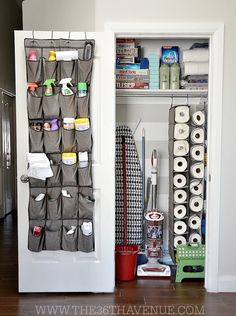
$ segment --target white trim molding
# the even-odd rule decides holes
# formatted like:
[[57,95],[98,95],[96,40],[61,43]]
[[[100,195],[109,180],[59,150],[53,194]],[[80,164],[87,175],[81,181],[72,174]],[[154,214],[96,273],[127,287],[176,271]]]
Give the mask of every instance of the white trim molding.
[[219,285],[219,238],[220,232],[219,228],[220,216],[221,180],[221,141],[222,119],[222,100],[223,78],[223,67],[224,27],[224,23],[113,23],[107,22],[104,26],[104,30],[114,32],[116,36],[129,37],[170,38],[174,39],[183,38],[209,38],[210,48],[209,90],[208,109],[208,149],[207,188],[207,200],[206,239],[206,247],[205,280],[205,287],[208,292],[217,292],[220,290],[227,289],[227,284],[221,281]]

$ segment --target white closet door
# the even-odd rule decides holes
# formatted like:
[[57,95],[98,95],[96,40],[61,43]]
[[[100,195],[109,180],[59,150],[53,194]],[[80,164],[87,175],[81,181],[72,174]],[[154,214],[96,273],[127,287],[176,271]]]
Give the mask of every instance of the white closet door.
[[[95,39],[95,55],[91,91],[91,110],[93,134],[93,174],[95,202],[95,251],[90,253],[58,251],[43,251],[36,253],[29,251],[27,247],[28,241],[28,216],[29,184],[21,182],[20,177],[27,173],[26,154],[29,150],[28,139],[28,125],[26,99],[26,71],[24,49],[24,38],[32,38],[32,32],[26,31],[15,31],[16,93],[17,137],[17,158],[18,200],[18,235],[19,269],[19,292],[112,292],[114,288],[114,231],[115,215],[114,196],[115,186],[114,182],[115,140],[115,93],[114,70],[114,33],[86,33],[87,38]],[[40,39],[51,39],[51,32],[34,32],[34,37]],[[74,32],[70,34],[70,39],[85,39],[85,33]],[[53,38],[68,38],[69,32],[53,32]]]

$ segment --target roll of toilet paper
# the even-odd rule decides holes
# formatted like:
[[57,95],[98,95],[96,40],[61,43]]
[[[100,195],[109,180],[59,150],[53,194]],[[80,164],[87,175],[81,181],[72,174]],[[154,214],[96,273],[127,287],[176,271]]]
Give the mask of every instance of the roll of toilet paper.
[[178,188],[181,188],[185,186],[187,181],[185,176],[182,174],[176,174],[173,179],[174,186]]
[[188,154],[189,150],[189,145],[188,141],[184,140],[180,140],[182,141],[175,141],[174,144],[174,155],[177,156],[184,156]]
[[204,146],[199,145],[195,145],[191,147],[190,152],[191,157],[193,160],[202,161],[204,160]]
[[192,243],[201,243],[201,237],[199,233],[194,233],[190,234],[189,238],[189,242]]
[[183,236],[176,236],[174,239],[174,245],[175,249],[178,245],[185,245],[186,243],[186,238]]
[[180,204],[186,201],[187,197],[187,194],[185,190],[179,189],[177,190],[175,190],[174,195],[174,202]]
[[183,205],[178,205],[174,207],[174,214],[175,218],[180,219],[181,219],[186,216],[187,211],[186,207]]
[[178,140],[180,140],[185,139],[189,137],[189,126],[186,124],[175,124],[174,131],[174,138]]
[[185,222],[183,221],[178,220],[178,222],[177,220],[174,224],[174,233],[180,235],[184,234],[187,230],[187,226]]
[[187,168],[187,162],[186,158],[182,157],[178,157],[174,158],[174,171],[178,172],[182,172],[186,170]]
[[200,128],[195,128],[197,129],[193,129],[191,133],[191,137],[190,137],[192,142],[198,144],[204,143],[204,129]]
[[190,217],[188,223],[188,224],[191,229],[195,229],[195,230],[200,228],[201,226],[201,221],[200,217],[196,216],[198,215],[193,215],[191,216]]
[[190,198],[189,205],[190,209],[194,212],[200,212],[203,208],[203,198],[199,196],[194,196]]
[[194,163],[190,168],[190,173],[193,178],[195,178],[199,179],[204,177],[204,164],[199,162],[198,163]]
[[203,193],[203,187],[202,183],[198,180],[191,180],[190,185],[190,190],[191,194],[195,195],[199,195]]
[[190,117],[189,114],[189,107],[187,106],[176,106],[175,109],[175,122],[178,123],[184,123],[188,122]]
[[201,111],[195,111],[197,112],[193,113],[192,118],[193,125],[194,124],[198,126],[200,126],[204,124],[205,122],[205,113]]

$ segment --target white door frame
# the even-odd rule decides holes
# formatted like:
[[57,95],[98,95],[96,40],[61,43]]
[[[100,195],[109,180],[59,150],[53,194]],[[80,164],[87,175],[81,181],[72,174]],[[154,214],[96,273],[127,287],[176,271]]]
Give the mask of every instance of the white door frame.
[[208,292],[219,292],[219,278],[218,274],[219,266],[219,223],[220,215],[221,183],[221,140],[222,118],[222,99],[223,77],[223,57],[224,35],[224,23],[105,23],[105,31],[111,31],[120,36],[133,37],[182,38],[209,38],[210,46],[209,90],[208,97],[208,165],[206,177],[208,178],[207,185],[208,198],[207,201],[206,232],[206,250],[205,287]]

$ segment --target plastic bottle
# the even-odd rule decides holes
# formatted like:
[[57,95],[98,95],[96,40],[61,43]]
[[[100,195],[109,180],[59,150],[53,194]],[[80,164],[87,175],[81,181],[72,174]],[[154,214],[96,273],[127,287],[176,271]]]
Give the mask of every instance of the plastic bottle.
[[175,90],[179,89],[180,85],[180,67],[178,63],[173,63],[170,68],[170,89],[175,89]]
[[64,78],[58,83],[62,85],[61,91],[64,96],[66,96],[73,95],[73,91],[67,86],[73,86],[71,82],[72,80],[72,78]]
[[49,59],[47,60],[52,61],[56,61],[56,52],[54,51],[49,51]]
[[160,68],[160,89],[169,89],[169,79],[170,75],[169,66],[168,64],[162,63],[161,67]]
[[51,131],[59,130],[58,129],[58,119],[52,119],[51,122]]
[[75,119],[73,118],[63,118],[63,128],[69,130],[73,130],[75,127]]
[[38,88],[38,85],[36,83],[32,82],[28,82],[27,85],[27,86],[29,90],[33,96],[38,97],[38,95],[36,91],[36,88]]
[[85,97],[87,94],[87,83],[85,82],[78,82],[77,88],[78,92],[77,90],[77,96],[80,97]]
[[36,61],[37,59],[37,54],[36,50],[32,49],[30,49],[28,55],[28,60],[32,61]]
[[48,79],[46,80],[45,80],[43,85],[47,87],[46,88],[44,95],[45,93],[45,96],[49,96],[53,95],[53,86],[55,86],[55,79]]

